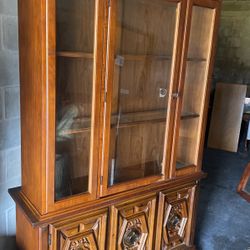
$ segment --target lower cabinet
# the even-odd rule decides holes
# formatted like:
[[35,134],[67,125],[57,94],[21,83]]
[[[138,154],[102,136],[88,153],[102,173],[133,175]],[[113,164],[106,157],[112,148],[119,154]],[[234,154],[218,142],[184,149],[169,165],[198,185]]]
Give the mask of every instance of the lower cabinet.
[[87,249],[94,250],[145,250],[188,249],[192,248],[192,238],[194,225],[194,210],[196,186],[192,186],[173,191],[168,190],[137,198],[129,198],[125,201],[116,203],[108,208],[102,209],[98,211],[77,216],[73,218],[50,224],[49,228],[50,236],[50,250],[83,250]]
[[51,242],[50,249],[57,250],[83,250],[87,249],[96,250],[105,250],[106,239],[107,217],[107,208],[96,213],[88,214],[81,216],[76,217],[73,219],[63,221],[50,225],[50,232]]

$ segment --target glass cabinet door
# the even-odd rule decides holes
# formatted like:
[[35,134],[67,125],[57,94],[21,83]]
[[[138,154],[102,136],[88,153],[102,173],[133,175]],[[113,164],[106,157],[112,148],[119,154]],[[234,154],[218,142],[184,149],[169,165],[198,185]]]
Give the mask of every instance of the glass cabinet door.
[[111,0],[111,6],[109,28],[109,58],[107,84],[106,126],[108,131],[106,135],[105,165],[108,175],[104,177],[106,183],[109,187],[126,182],[132,182],[139,179],[154,177],[159,179],[164,174],[163,163],[165,144],[165,138],[167,137],[166,124],[170,99],[169,96],[171,88],[175,44],[177,33],[180,5],[177,1],[157,0]]
[[66,197],[81,193],[85,193],[89,191],[90,160],[90,150],[92,127],[92,112],[94,49],[95,0],[57,0],[56,3],[56,144],[55,167],[55,199],[59,200]]
[[186,62],[186,69],[183,94],[179,132],[179,137],[177,143],[176,169],[182,169],[186,167],[197,166],[199,157],[199,150],[200,146],[205,102],[206,102],[207,86],[209,79],[209,72],[211,55],[212,43],[214,31],[214,25],[216,12],[216,8],[211,8],[194,5],[192,8],[189,41]]

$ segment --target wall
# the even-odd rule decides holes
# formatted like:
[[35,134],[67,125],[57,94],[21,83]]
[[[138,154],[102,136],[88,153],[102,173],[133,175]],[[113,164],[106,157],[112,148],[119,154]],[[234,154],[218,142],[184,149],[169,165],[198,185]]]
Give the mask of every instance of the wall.
[[250,0],[241,1],[233,0],[224,0],[223,4],[220,27],[219,36],[214,74],[214,82],[220,82],[237,83],[250,84]]
[[[9,236],[15,234],[15,207],[13,202],[7,192],[8,188],[20,185],[21,164],[20,163],[20,133],[19,90],[18,55],[17,34],[17,0],[0,0],[0,236],[5,235]],[[8,248],[1,248],[2,241],[0,237],[0,249],[10,249]]]

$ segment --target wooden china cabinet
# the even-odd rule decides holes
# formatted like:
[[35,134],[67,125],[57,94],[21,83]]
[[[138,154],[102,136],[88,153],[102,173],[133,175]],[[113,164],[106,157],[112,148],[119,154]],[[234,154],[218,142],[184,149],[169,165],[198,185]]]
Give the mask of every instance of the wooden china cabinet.
[[9,191],[17,205],[17,244],[20,249],[38,250],[123,249],[127,250],[176,249],[195,249],[193,243],[198,186],[200,181],[205,175],[201,169],[202,154],[208,102],[220,5],[220,0],[19,0],[19,27],[21,95],[22,159],[22,186]]

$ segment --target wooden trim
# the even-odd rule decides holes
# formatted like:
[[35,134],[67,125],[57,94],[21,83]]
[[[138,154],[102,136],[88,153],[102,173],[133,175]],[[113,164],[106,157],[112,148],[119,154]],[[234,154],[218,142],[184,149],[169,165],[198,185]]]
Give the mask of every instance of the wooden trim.
[[[190,1],[187,7],[185,18],[185,22],[183,42],[183,48],[180,61],[181,67],[180,65],[179,78],[179,84],[176,90],[176,92],[180,94],[180,97],[182,97],[184,86],[185,79],[184,74],[186,65],[184,63],[188,53],[188,44],[191,25],[191,19],[192,15],[191,10],[192,10],[191,5]],[[181,116],[181,112],[182,104],[179,97],[176,103],[176,112],[173,118],[173,126],[176,130],[173,130],[173,140],[171,144],[171,151],[170,155],[171,155],[169,162],[169,178],[172,178],[176,176],[176,161],[177,141],[178,139],[180,122],[178,118],[179,117]]]
[[108,175],[109,167],[108,169],[109,153],[110,136],[111,114],[112,91],[113,81],[114,61],[115,53],[114,55],[115,45],[115,34],[117,6],[117,1],[115,0],[110,1],[110,5],[108,13],[107,34],[107,49],[105,82],[104,91],[106,95],[105,106],[103,112],[104,117],[103,136],[103,145],[102,160],[101,164],[102,171],[101,173],[103,180],[100,190],[100,196],[103,196],[107,194],[108,179]]
[[190,232],[190,236],[187,242],[190,247],[193,247],[195,234],[196,226],[197,216],[198,204],[200,189],[200,184],[199,182],[196,186],[196,187],[193,198],[193,208],[192,215]]
[[207,86],[205,92],[204,108],[203,113],[203,120],[201,126],[201,135],[200,142],[198,148],[199,148],[198,155],[197,170],[195,171],[200,171],[202,167],[202,160],[203,150],[205,139],[206,128],[207,120],[208,110],[210,95],[210,91],[212,83],[212,77],[213,69],[215,61],[216,46],[218,37],[219,25],[221,9],[221,1],[216,1],[214,4],[215,11],[214,18],[214,27],[211,45],[212,43],[210,54],[210,59],[209,66],[207,74]]
[[103,54],[103,38],[104,8],[106,8],[104,1],[96,0],[95,7],[95,17],[94,50],[93,90],[92,103],[92,115],[91,126],[92,130],[91,137],[90,164],[89,162],[89,187],[88,192],[82,194],[78,194],[55,202],[54,197],[54,179],[55,171],[54,167],[55,157],[55,103],[56,96],[55,89],[56,84],[55,67],[56,62],[55,60],[56,56],[55,25],[55,10],[56,12],[55,4],[55,0],[52,1],[49,1],[47,12],[48,12],[48,23],[49,21],[48,30],[48,69],[49,73],[48,84],[49,88],[48,95],[48,124],[47,135],[48,139],[47,150],[47,175],[49,179],[47,183],[47,195],[48,193],[47,202],[48,206],[47,211],[50,212],[73,206],[88,201],[94,200],[97,196],[98,187],[96,183],[98,182],[99,150],[101,146],[99,142],[100,115],[101,95],[101,85],[103,61],[102,52]]
[[177,177],[180,176],[188,174],[195,173],[197,168],[195,165],[192,165],[185,167],[181,169],[177,169],[176,171],[176,175]]
[[187,1],[185,0],[178,3],[180,4],[179,8],[179,18],[178,27],[179,31],[178,36],[176,33],[175,52],[174,50],[175,60],[175,65],[172,74],[174,74],[172,81],[173,81],[172,88],[169,92],[171,93],[171,97],[169,99],[169,104],[168,106],[170,111],[166,131],[172,131],[171,136],[166,133],[165,146],[165,152],[163,162],[163,164],[165,172],[165,178],[166,180],[171,178],[171,175],[173,167],[172,167],[171,163],[172,145],[175,128],[175,123],[174,121],[176,109],[177,99],[172,96],[173,93],[179,93],[178,86],[179,78],[180,76],[181,56],[183,48],[183,44],[185,28],[185,22],[187,5]]
[[[193,0],[189,2],[187,13],[185,32],[184,44],[184,48],[182,56],[181,75],[180,77],[179,88],[180,97],[177,103],[177,110],[175,118],[174,127],[175,127],[172,148],[172,154],[170,172],[170,178],[184,174],[191,173],[195,171],[200,171],[201,165],[205,133],[205,129],[207,116],[207,112],[209,99],[209,91],[211,83],[211,78],[213,67],[215,50],[216,34],[218,30],[218,26],[219,2],[211,0],[205,1],[197,0]],[[197,168],[192,168],[182,169],[176,170],[176,158],[178,142],[179,137],[180,121],[182,106],[182,99],[184,88],[185,79],[186,71],[186,64],[188,53],[190,34],[192,18],[192,10],[194,6],[198,6],[207,8],[211,8],[215,10],[213,22],[211,25],[212,28],[211,33],[211,40],[208,57],[206,73],[206,80],[203,99],[202,104],[203,108],[200,114],[201,120],[199,123],[199,134],[197,138],[197,146],[196,144],[197,152],[197,157],[196,155],[197,163]]]
[[[116,7],[117,1],[113,0],[110,7],[109,14],[108,36],[107,63],[107,67],[106,84],[105,88],[107,92],[107,100],[104,112],[105,116],[105,123],[103,131],[104,147],[102,166],[103,185],[101,186],[100,195],[103,196],[112,194],[116,192],[120,192],[125,190],[130,189],[143,185],[147,185],[156,181],[160,181],[164,179],[168,179],[168,173],[169,171],[166,167],[166,163],[169,159],[170,151],[169,143],[172,139],[171,135],[166,132],[165,135],[166,136],[164,148],[164,155],[162,171],[163,176],[156,177],[150,177],[129,182],[124,182],[123,184],[115,185],[111,187],[108,187],[108,173],[109,169],[108,165],[109,157],[110,130],[111,122],[111,108],[113,79],[114,63],[115,54],[114,51],[115,44],[116,14]],[[166,122],[166,130],[164,131],[169,131],[173,128],[171,123],[174,112],[174,107],[175,99],[171,97],[174,88],[175,90],[177,85],[178,80],[179,62],[179,54],[182,48],[182,38],[185,18],[185,14],[186,0],[180,1],[172,1],[177,3],[179,11],[178,10],[177,19],[175,33],[175,43],[174,48],[171,75],[171,83],[169,87],[168,110],[171,111],[167,113]],[[131,59],[131,56],[128,58]]]
[[179,189],[183,186],[187,186],[207,176],[203,172],[199,172],[194,174],[182,176],[168,181],[160,182],[156,183],[146,186],[131,190],[128,190],[122,193],[118,193],[111,196],[104,197],[100,199],[87,202],[84,202],[73,207],[67,207],[56,210],[47,214],[41,214],[29,201],[22,192],[20,187],[11,189],[10,188],[9,193],[14,200],[20,207],[24,212],[30,222],[34,227],[51,223],[65,217],[70,216],[76,213],[80,213],[82,211],[88,211],[91,207],[95,206],[96,209],[102,207],[111,205],[118,201],[122,202],[127,200],[127,197],[139,197],[142,195],[146,195],[152,192],[157,192],[164,189],[168,189],[169,191],[173,189]]
[[246,200],[249,202],[250,202],[250,193],[248,193],[244,190],[248,182],[250,182],[250,163],[248,163],[244,171],[240,181],[237,188],[237,192]]
[[46,13],[44,1],[35,0],[31,1],[18,1],[18,10],[19,48],[20,84],[21,114],[21,124],[22,178],[23,192],[28,196],[33,204],[41,212],[46,212],[46,193],[45,188],[46,184],[45,161],[46,125],[46,100],[45,96],[46,88],[46,70],[45,66],[46,54],[46,21],[45,19]]

